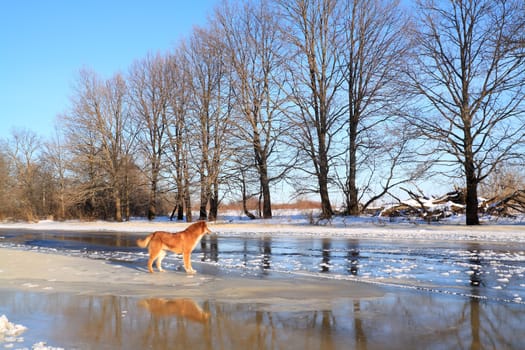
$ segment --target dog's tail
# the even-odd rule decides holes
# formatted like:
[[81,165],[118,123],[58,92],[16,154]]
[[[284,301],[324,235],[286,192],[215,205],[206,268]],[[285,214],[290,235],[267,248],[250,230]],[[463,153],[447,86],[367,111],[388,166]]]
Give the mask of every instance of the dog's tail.
[[136,241],[137,245],[141,248],[146,248],[149,244],[149,243],[152,238],[154,234],[150,234],[150,235],[143,239],[139,239]]

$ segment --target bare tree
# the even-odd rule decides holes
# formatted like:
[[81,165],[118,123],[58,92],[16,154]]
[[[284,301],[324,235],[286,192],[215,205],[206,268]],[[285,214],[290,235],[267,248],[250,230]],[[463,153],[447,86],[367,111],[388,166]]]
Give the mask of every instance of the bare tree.
[[39,200],[43,198],[41,191],[38,191],[39,169],[38,156],[41,149],[42,143],[39,137],[33,132],[27,129],[12,130],[12,136],[7,145],[7,154],[13,167],[13,174],[16,180],[14,182],[15,186],[12,190],[16,199],[16,203],[13,209],[13,214],[24,218],[28,220],[34,220],[38,215]]
[[[185,120],[191,132],[194,143],[194,157],[200,160],[197,169],[199,177],[200,197],[199,216],[200,220],[210,219],[215,220],[217,216],[218,204],[219,175],[223,157],[226,132],[229,126],[229,117],[228,106],[224,107],[228,95],[222,91],[228,86],[225,80],[224,55],[223,46],[216,28],[211,29],[195,28],[193,35],[190,39],[186,48],[186,59],[188,63],[189,88],[191,93],[190,106],[192,117]],[[207,211],[209,204],[209,216]]]
[[113,78],[103,81],[93,71],[84,70],[80,72],[76,88],[77,95],[72,99],[72,110],[64,118],[69,147],[75,155],[76,161],[80,162],[87,172],[87,176],[90,180],[83,197],[90,197],[92,207],[96,192],[109,191],[111,195],[115,221],[122,221],[122,209],[121,202],[124,176],[135,135],[132,129],[126,101],[127,89],[123,76],[116,74]]
[[286,98],[283,88],[285,76],[283,71],[284,59],[281,40],[276,12],[269,1],[262,1],[249,1],[240,6],[225,3],[223,7],[216,13],[216,17],[223,31],[227,54],[225,58],[230,66],[232,74],[232,92],[235,103],[236,114],[234,135],[240,143],[253,150],[253,161],[244,160],[245,164],[253,164],[257,171],[262,199],[262,218],[272,218],[270,186],[272,182],[281,179],[287,168],[286,159],[283,153],[277,153],[284,129],[282,121],[283,115],[281,111]]
[[168,126],[167,131],[169,142],[167,158],[170,165],[169,171],[172,175],[176,189],[175,198],[175,204],[170,219],[177,215],[177,220],[184,220],[184,211],[186,208],[186,221],[192,222],[190,187],[193,180],[189,173],[189,165],[191,146],[191,139],[189,131],[189,120],[191,116],[190,108],[191,92],[190,78],[191,74],[188,67],[188,62],[185,56],[185,50],[184,45],[180,45],[167,59],[168,69],[168,83],[170,87],[169,102],[170,116],[168,119]]
[[340,118],[345,110],[338,100],[338,94],[343,83],[338,58],[340,40],[338,31],[340,18],[336,0],[301,0],[285,1],[279,1],[283,14],[283,34],[291,46],[289,65],[290,91],[294,102],[297,106],[295,113],[291,114],[291,125],[294,129],[292,136],[296,145],[305,153],[312,163],[311,171],[306,166],[303,170],[317,178],[317,191],[320,195],[321,203],[322,217],[329,218],[333,215],[333,211],[329,196],[330,166],[334,156],[333,143],[335,135],[341,130]]
[[[403,129],[396,120],[406,98],[400,84],[402,63],[406,56],[411,43],[408,36],[408,18],[402,14],[398,1],[362,0],[348,0],[339,3],[342,15],[341,26],[340,59],[348,104],[346,126],[347,151],[344,160],[346,172],[346,181],[341,183],[345,198],[345,212],[350,215],[358,215],[360,211],[359,205],[366,193],[369,197],[365,204],[378,199],[394,186],[411,179],[414,172],[409,172],[409,176],[398,174],[399,166],[407,164],[405,155],[409,144],[406,132],[396,132],[396,128]],[[358,188],[358,178],[359,174],[362,179]]]
[[10,171],[10,162],[6,152],[8,143],[0,140],[1,151],[0,152],[0,197],[3,198],[3,204],[0,210],[0,218],[4,218],[12,215],[13,205],[15,201],[12,194],[13,182],[13,178]]
[[140,130],[139,139],[142,153],[144,154],[145,166],[149,181],[149,206],[147,216],[150,221],[157,215],[157,205],[159,185],[165,164],[164,157],[168,142],[167,128],[168,128],[170,86],[167,70],[169,66],[166,62],[167,58],[157,53],[135,62],[130,69],[129,82],[133,113],[135,117]]
[[82,124],[77,125],[74,116],[74,108],[71,113],[67,113],[61,116],[63,123],[66,140],[66,144],[71,158],[67,165],[68,171],[72,173],[71,180],[71,190],[67,196],[68,200],[72,207],[79,217],[107,217],[107,213],[102,209],[104,206],[104,200],[101,194],[106,187],[106,182],[105,177],[99,165],[98,152],[98,145],[95,132]]
[[480,191],[482,196],[488,198],[492,198],[500,196],[506,196],[518,190],[525,190],[525,172],[523,172],[523,161],[519,162],[515,162],[515,164],[507,162],[499,164],[495,170],[480,184]]
[[172,80],[172,91],[170,95],[170,107],[172,111],[172,116],[168,122],[168,127],[167,131],[169,140],[169,146],[168,161],[170,164],[170,172],[173,178],[176,191],[175,198],[175,202],[170,219],[171,221],[176,216],[178,221],[184,220],[184,197],[185,187],[184,182],[185,180],[183,171],[186,164],[187,157],[184,145],[186,140],[185,126],[184,119],[186,115],[187,95],[184,93],[187,79],[179,65],[177,61],[178,56],[174,56],[170,61]]
[[69,155],[67,151],[67,147],[62,132],[56,124],[55,127],[55,132],[49,141],[45,145],[43,153],[43,157],[50,170],[55,183],[57,202],[57,209],[54,216],[59,219],[65,219],[66,215],[67,201],[66,197],[67,191],[67,184],[68,180],[66,175]]
[[423,1],[419,3],[420,15],[416,40],[419,45],[410,73],[413,88],[425,104],[420,113],[409,120],[422,131],[426,139],[433,141],[436,146],[434,152],[442,163],[452,164],[463,177],[466,189],[466,225],[479,225],[477,192],[479,183],[495,170],[499,164],[518,156],[517,147],[524,142],[525,134],[525,122],[523,113],[525,65],[524,45],[518,45],[507,38],[522,38],[525,27],[523,19],[524,6],[522,1],[514,0],[462,0],[441,2]]

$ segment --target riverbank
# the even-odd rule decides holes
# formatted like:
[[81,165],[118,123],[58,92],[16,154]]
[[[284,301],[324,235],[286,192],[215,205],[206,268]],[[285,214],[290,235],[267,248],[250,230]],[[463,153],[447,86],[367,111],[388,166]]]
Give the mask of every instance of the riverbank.
[[[502,243],[525,243],[525,221],[521,219],[509,220],[486,220],[482,225],[474,226],[465,226],[460,218],[446,220],[442,222],[429,224],[416,222],[380,220],[376,217],[338,217],[333,220],[322,225],[313,225],[305,215],[292,211],[276,215],[273,219],[265,220],[249,220],[234,216],[227,216],[218,221],[209,223],[210,228],[218,235],[244,235],[298,236],[307,238],[320,237],[380,240],[437,241],[466,241]],[[17,230],[22,229],[41,231],[110,232],[119,232],[145,234],[160,230],[174,232],[182,230],[189,225],[185,222],[170,221],[165,217],[160,217],[155,220],[135,219],[125,222],[89,221],[81,221],[75,220],[62,222],[47,220],[32,223],[24,222],[9,223],[5,222],[0,223],[0,228]]]

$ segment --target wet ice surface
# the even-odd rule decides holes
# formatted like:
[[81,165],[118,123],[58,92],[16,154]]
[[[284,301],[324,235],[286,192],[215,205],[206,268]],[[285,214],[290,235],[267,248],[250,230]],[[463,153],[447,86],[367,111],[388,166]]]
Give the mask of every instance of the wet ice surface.
[[[432,293],[459,295],[510,303],[525,304],[525,244],[515,243],[508,245],[493,243],[453,242],[423,242],[367,240],[340,238],[304,238],[264,235],[229,236],[225,235],[211,235],[204,238],[192,255],[193,266],[201,273],[216,275],[231,275],[261,278],[279,278],[283,276],[306,275],[320,278],[357,280],[361,282],[403,288],[422,290]],[[146,265],[147,251],[134,246],[137,235],[124,233],[62,232],[58,233],[17,230],[17,232],[0,231],[3,238],[0,242],[0,246],[8,246],[41,251],[58,251],[64,254],[113,261],[121,264]],[[183,270],[180,256],[170,254],[163,260],[163,267],[168,270]]]
[[[274,272],[316,275],[321,278],[354,279],[363,282],[426,290],[433,292],[471,296],[509,302],[522,303],[525,298],[525,247],[498,247],[498,245],[483,245],[471,243],[449,243],[431,246],[413,243],[371,242],[342,239],[301,239],[269,238],[255,239],[220,238],[215,242],[205,242],[205,248],[200,252],[201,260],[216,265],[218,269],[240,270],[247,274],[266,276]],[[216,253],[210,249],[214,244],[219,246]]]

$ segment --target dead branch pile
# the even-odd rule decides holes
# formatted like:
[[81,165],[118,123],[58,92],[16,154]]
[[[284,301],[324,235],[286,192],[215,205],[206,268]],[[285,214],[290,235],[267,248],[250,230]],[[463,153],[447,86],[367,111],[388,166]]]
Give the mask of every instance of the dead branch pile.
[[[457,189],[442,196],[430,198],[421,194],[417,194],[407,189],[402,189],[409,194],[410,199],[401,201],[400,202],[385,208],[380,212],[379,216],[384,217],[416,217],[423,218],[430,221],[435,221],[452,215],[464,213],[465,207],[465,198],[463,189]],[[510,194],[498,196],[488,199],[479,199],[479,209],[480,213],[505,217],[511,217],[525,213],[525,190],[517,190]]]
[[461,190],[456,190],[437,197],[430,198],[423,195],[419,195],[407,189],[402,189],[410,195],[410,199],[401,201],[398,203],[383,209],[379,215],[383,217],[420,217],[425,219],[435,221],[456,214],[464,212],[465,206],[463,191]]
[[520,213],[525,213],[525,190],[517,190],[510,194],[502,196],[497,196],[488,200],[484,201],[480,206],[484,213],[492,215],[502,216],[507,217],[512,217]]

